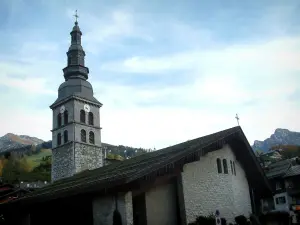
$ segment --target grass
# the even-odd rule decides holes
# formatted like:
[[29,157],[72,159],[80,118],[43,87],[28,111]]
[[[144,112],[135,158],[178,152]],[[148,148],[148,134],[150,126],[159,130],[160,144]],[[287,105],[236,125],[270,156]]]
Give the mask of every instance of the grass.
[[41,149],[41,150],[38,154],[34,154],[30,156],[26,156],[28,157],[26,158],[31,167],[34,168],[40,164],[42,160],[42,158],[47,156],[51,156],[52,152],[51,153],[51,149]]

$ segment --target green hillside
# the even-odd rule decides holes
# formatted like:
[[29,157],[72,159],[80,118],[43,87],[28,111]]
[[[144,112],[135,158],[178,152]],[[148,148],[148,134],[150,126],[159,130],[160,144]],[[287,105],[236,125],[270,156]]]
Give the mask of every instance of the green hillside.
[[25,157],[30,165],[32,169],[38,166],[39,166],[42,161],[42,159],[48,156],[52,157],[52,153],[51,149],[41,149],[41,151],[35,154],[29,155],[30,156],[25,156]]
[[[37,146],[29,146],[22,152],[19,148],[3,153],[0,157],[0,174],[5,182],[10,183],[18,183],[21,181],[27,181],[31,182],[40,180],[45,181],[51,181],[51,160],[52,152],[51,147],[51,142],[46,142],[42,144]],[[110,159],[123,160],[148,152],[149,150],[144,149],[140,148],[134,148],[126,146],[121,145],[117,146],[112,145],[103,143],[103,155],[106,150],[106,157]]]

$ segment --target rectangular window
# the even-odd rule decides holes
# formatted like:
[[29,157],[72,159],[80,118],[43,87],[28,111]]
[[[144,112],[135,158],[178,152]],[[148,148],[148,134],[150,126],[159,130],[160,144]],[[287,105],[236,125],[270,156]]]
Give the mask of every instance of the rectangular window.
[[276,204],[280,205],[281,204],[285,204],[286,202],[286,198],[284,196],[276,198]]
[[217,161],[217,165],[218,173],[222,173],[222,166],[221,161],[218,157]]
[[223,164],[224,174],[228,174],[228,170],[227,161],[226,159],[223,159]]
[[235,162],[233,160],[233,167],[234,175],[236,175],[236,173]]

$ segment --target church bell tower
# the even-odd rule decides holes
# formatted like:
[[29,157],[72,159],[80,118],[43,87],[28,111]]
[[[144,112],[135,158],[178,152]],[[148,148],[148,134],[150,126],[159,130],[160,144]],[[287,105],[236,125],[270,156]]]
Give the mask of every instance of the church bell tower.
[[58,90],[58,97],[54,103],[50,106],[53,112],[52,147],[52,175],[51,173],[52,182],[64,178],[72,176],[75,174],[88,169],[91,170],[102,166],[101,134],[100,121],[100,108],[102,105],[93,95],[93,89],[91,84],[87,81],[89,70],[85,65],[85,53],[81,45],[81,39],[82,33],[78,25],[76,13],[76,21],[71,33],[71,44],[67,53],[67,65],[63,70],[65,82],[61,84]]

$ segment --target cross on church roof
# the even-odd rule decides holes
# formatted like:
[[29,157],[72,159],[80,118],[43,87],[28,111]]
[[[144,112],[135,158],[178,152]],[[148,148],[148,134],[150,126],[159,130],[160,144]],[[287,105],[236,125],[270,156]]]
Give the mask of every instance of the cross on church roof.
[[75,20],[76,23],[77,21],[77,20],[79,17],[77,13],[77,10],[75,10],[75,16],[74,14]]
[[236,114],[236,117],[235,117],[237,121],[239,127],[239,121],[240,117],[239,119],[238,114]]

